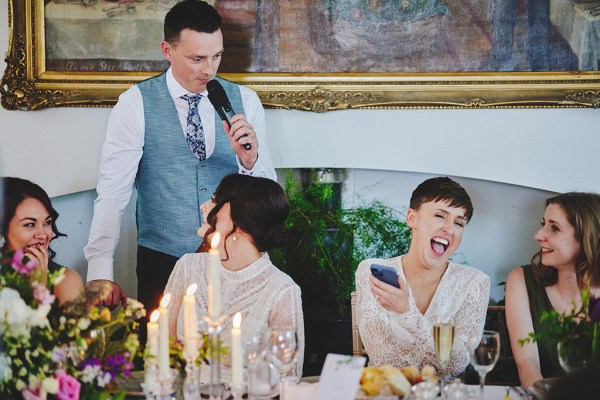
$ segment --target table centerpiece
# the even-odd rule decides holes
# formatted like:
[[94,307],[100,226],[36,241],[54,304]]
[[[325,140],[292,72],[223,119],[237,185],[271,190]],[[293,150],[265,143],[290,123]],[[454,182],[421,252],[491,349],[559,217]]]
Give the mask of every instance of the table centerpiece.
[[22,250],[0,252],[0,399],[54,399],[63,400],[124,398],[125,391],[111,394],[110,383],[119,375],[129,376],[135,360],[139,355],[138,320],[146,314],[143,305],[134,299],[128,299],[125,306],[112,313],[106,308],[96,306],[108,292],[108,287],[85,291],[76,299],[59,306],[58,301],[52,293],[53,287],[64,278],[64,269],[48,273],[47,282],[41,283],[35,260],[31,260]]

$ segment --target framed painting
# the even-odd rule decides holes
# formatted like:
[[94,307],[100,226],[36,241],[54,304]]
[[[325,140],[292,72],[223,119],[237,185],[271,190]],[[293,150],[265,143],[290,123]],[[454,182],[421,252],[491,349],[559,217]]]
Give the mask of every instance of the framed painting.
[[[600,7],[588,0],[418,0],[210,0],[223,18],[225,49],[219,75],[254,89],[266,107],[315,111],[364,108],[499,108],[522,107],[600,107]],[[28,110],[60,106],[111,106],[130,85],[164,71],[168,66],[160,51],[164,16],[177,0],[9,0],[9,44],[6,69],[0,86],[1,102],[5,109]]]

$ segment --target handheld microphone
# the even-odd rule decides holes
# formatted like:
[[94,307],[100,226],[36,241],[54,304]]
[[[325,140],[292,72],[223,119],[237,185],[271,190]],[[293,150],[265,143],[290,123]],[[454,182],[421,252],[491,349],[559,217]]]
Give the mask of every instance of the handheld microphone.
[[[222,86],[218,81],[213,79],[207,83],[208,97],[211,103],[214,107],[222,120],[227,122],[230,127],[232,126],[231,119],[235,114],[235,113],[225,91]],[[243,145],[246,150],[250,150],[252,146],[248,143]],[[242,137],[247,136],[247,134],[240,136]]]

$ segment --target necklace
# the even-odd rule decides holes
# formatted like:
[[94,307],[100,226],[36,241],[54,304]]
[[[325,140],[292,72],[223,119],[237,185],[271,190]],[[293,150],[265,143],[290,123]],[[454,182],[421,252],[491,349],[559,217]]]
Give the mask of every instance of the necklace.
[[576,304],[578,301],[579,300],[575,300],[571,302],[567,301],[563,295],[562,294],[558,286],[558,282],[554,287],[555,287],[556,292],[560,298],[565,304],[570,305]]

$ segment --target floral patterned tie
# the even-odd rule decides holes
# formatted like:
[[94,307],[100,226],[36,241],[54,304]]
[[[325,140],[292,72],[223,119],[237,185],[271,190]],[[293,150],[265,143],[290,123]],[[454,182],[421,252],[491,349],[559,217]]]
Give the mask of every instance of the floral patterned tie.
[[198,105],[202,97],[201,95],[197,94],[193,95],[185,95],[180,97],[188,101],[189,109],[187,119],[186,140],[194,155],[201,161],[206,160],[206,147],[203,128],[198,109]]

